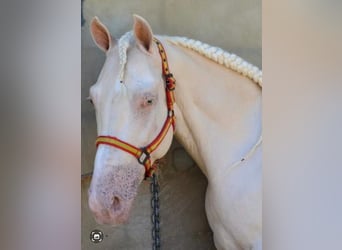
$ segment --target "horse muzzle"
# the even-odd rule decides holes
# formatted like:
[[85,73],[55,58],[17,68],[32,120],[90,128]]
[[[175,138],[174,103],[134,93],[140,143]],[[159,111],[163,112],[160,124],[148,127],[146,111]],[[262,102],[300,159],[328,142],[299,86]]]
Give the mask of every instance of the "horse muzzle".
[[121,198],[121,197],[117,195],[113,195],[109,200],[104,201],[100,199],[94,193],[94,195],[90,193],[88,203],[91,211],[97,223],[101,224],[105,224],[114,226],[126,223],[128,221],[131,208],[132,207],[133,199],[129,200],[125,200]]

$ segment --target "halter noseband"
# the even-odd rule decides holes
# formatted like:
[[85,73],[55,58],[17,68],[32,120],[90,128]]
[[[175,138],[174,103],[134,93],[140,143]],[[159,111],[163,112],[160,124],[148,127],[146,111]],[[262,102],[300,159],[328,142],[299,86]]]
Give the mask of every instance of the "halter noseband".
[[96,142],[96,148],[101,144],[103,144],[115,147],[133,155],[138,161],[142,165],[145,167],[145,178],[150,177],[155,170],[157,166],[152,165],[150,156],[152,152],[156,150],[165,137],[171,126],[171,124],[175,132],[175,119],[173,105],[175,101],[173,92],[175,88],[175,84],[176,82],[172,74],[170,73],[166,54],[163,46],[159,40],[155,38],[152,39],[157,45],[162,62],[162,69],[165,80],[166,101],[167,105],[167,117],[161,130],[155,139],[151,143],[144,147],[139,148],[135,146],[121,140],[115,137],[102,135],[98,136]]

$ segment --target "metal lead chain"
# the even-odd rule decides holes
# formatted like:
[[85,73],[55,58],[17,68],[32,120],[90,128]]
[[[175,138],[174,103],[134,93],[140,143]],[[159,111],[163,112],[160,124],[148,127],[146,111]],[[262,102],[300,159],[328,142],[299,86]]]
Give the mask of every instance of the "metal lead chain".
[[151,200],[152,214],[151,218],[152,222],[152,238],[153,242],[152,249],[155,250],[160,250],[160,244],[161,246],[160,237],[160,229],[159,208],[159,186],[156,174],[154,173],[153,173],[151,181],[151,190],[152,198]]

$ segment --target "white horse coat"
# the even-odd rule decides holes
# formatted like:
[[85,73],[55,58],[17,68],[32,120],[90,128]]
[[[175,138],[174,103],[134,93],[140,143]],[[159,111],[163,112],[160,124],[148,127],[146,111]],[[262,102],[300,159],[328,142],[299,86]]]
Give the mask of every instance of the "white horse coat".
[[[177,81],[175,95],[176,137],[192,157],[208,179],[205,207],[209,223],[213,231],[215,246],[219,249],[261,249],[261,203],[262,185],[261,142],[261,89],[262,79],[261,71],[236,56],[194,40],[182,38],[157,36],[164,46],[168,58],[170,69]],[[94,103],[97,117],[98,133],[112,135],[130,142],[138,146],[142,146],[150,141],[158,133],[165,115],[165,97],[161,75],[160,58],[157,50],[152,41],[152,31],[147,22],[136,15],[133,31],[118,41],[112,38],[106,28],[96,17],[93,21],[91,28],[93,37],[98,46],[107,53],[107,58],[98,81],[91,90],[91,97]],[[136,188],[143,178],[143,170],[132,156],[113,148],[101,146],[97,151],[92,182],[89,194],[89,205],[99,223],[116,224],[124,222],[128,217],[129,211],[136,192]],[[151,155],[152,160],[162,157],[170,147],[173,134],[170,130],[167,136],[156,152]],[[126,185],[130,187],[128,193],[121,188]],[[151,107],[144,102],[146,98],[150,101]],[[141,127],[138,134],[134,124]],[[135,106],[134,102],[140,102],[139,106]],[[123,84],[118,79],[125,79]],[[139,93],[146,93],[141,98]]]

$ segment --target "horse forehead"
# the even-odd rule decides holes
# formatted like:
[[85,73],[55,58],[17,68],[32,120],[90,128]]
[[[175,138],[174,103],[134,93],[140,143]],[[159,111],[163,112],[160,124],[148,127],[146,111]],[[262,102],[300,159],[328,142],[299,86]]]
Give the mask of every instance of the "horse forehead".
[[136,48],[132,48],[132,49],[128,51],[127,60],[127,70],[130,71],[137,69],[152,71],[153,70],[154,72],[155,68],[156,64],[155,65],[154,59],[152,55],[148,55],[145,53]]
[[119,72],[120,66],[119,56],[117,50],[113,49],[110,51],[109,51],[101,70],[98,77],[97,82],[98,83],[105,82],[109,80],[112,81],[112,78],[117,76]]
[[120,56],[120,50],[119,46],[115,46],[109,53],[98,80],[99,84],[95,84],[94,89],[100,89],[93,92],[101,92],[102,94],[110,92],[111,96],[115,96],[117,95],[121,96],[123,89],[122,83],[120,83],[120,71],[123,70],[123,83],[125,86],[126,91],[133,92],[144,89],[152,89],[161,79],[161,73],[160,58],[150,54],[145,53],[135,46],[131,45],[126,51],[126,62],[124,67],[122,70],[122,59]]

